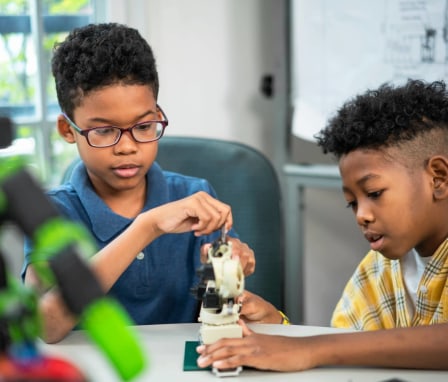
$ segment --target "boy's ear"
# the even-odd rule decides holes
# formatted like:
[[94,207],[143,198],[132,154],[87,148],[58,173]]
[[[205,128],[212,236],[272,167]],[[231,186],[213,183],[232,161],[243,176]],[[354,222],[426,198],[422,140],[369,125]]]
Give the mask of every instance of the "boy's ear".
[[448,158],[443,156],[435,156],[430,158],[428,164],[428,168],[432,177],[432,181],[433,193],[435,199],[443,199],[448,198]]
[[66,142],[71,143],[75,143],[75,138],[74,133],[69,124],[63,115],[59,115],[57,119],[57,129],[59,134]]

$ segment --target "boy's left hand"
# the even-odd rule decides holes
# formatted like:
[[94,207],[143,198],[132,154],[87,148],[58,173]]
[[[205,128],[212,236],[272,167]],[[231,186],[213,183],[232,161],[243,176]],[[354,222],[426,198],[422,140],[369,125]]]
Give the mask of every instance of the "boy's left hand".
[[[227,237],[227,240],[232,243],[232,258],[239,258],[242,266],[244,275],[246,276],[250,275],[254,272],[255,268],[255,257],[254,252],[247,244],[242,242],[238,238]],[[211,247],[211,243],[207,243],[202,246],[201,251],[201,262],[207,262],[208,252],[209,248]]]
[[245,290],[242,295],[238,297],[238,302],[242,303],[242,309],[240,313],[240,317],[244,322],[249,323],[259,323],[280,324],[282,321],[282,317],[276,307],[261,297],[255,294]]

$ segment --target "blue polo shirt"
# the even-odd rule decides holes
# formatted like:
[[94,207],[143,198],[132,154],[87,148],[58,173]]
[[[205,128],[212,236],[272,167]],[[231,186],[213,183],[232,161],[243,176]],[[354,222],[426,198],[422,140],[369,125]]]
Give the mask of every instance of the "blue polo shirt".
[[[155,240],[137,256],[112,287],[108,294],[114,297],[122,304],[137,325],[153,324],[197,322],[198,302],[189,290],[199,282],[196,272],[200,265],[200,248],[202,244],[214,241],[219,236],[219,232],[207,236],[195,237],[192,232],[178,234],[165,234]],[[113,240],[131,224],[132,220],[114,213],[95,192],[86,171],[84,164],[80,162],[73,171],[70,181],[48,192],[48,194],[62,214],[71,220],[81,222],[92,234],[99,248],[103,247]],[[142,212],[153,208],[188,196],[202,190],[216,197],[215,191],[206,180],[164,171],[155,162],[147,173],[147,192],[145,205]],[[29,263],[30,249],[27,244],[25,251],[24,271]]]

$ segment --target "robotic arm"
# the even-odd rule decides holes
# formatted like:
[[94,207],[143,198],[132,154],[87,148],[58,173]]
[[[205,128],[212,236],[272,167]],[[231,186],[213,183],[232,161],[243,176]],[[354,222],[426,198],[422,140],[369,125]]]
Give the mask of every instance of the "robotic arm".
[[[212,245],[208,252],[208,261],[198,271],[201,277],[201,281],[196,291],[197,296],[202,302],[199,318],[199,322],[202,322],[199,335],[201,343],[210,344],[215,342],[221,338],[242,338],[242,328],[238,324],[239,314],[241,309],[241,305],[237,300],[244,290],[244,274],[240,261],[232,258],[232,244],[226,240],[226,232],[223,226],[221,237],[216,241]],[[212,369],[217,376],[225,376],[238,375],[242,369],[240,366],[238,369],[226,370]]]

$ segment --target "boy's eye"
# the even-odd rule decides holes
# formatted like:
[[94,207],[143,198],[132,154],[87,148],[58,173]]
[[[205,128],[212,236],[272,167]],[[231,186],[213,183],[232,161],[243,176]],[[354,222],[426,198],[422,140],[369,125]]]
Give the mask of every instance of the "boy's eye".
[[[384,190],[378,190],[380,191],[369,192],[367,193],[367,197],[371,199],[378,199],[382,194]],[[358,203],[356,202],[358,201],[354,200],[352,201],[348,201],[346,207],[347,208],[355,209],[356,208]]]
[[346,206],[346,208],[348,208],[352,209],[356,208],[357,204],[357,202],[355,201],[349,201]]
[[104,136],[105,135],[115,135],[117,131],[117,129],[113,127],[99,127],[101,128],[96,128],[93,130],[95,133],[95,134]]
[[136,130],[142,131],[146,131],[152,129],[156,124],[152,122],[146,122],[148,123],[143,123],[136,126],[135,127]]
[[370,192],[367,194],[369,198],[375,199],[381,196],[381,195],[383,191],[381,189],[380,191]]

